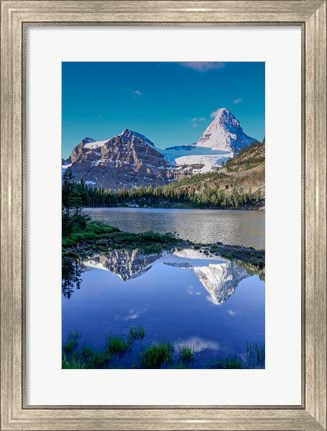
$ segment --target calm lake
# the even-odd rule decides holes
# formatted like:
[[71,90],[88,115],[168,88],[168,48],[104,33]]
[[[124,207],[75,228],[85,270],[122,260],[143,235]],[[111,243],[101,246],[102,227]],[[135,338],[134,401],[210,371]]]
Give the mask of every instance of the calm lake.
[[250,246],[260,249],[265,249],[265,211],[229,210],[174,209],[148,208],[89,208],[84,211],[90,215],[92,219],[104,221],[106,223],[117,227],[124,231],[137,233],[152,230],[160,233],[175,232],[182,238],[201,243],[213,243],[219,241],[226,244]]

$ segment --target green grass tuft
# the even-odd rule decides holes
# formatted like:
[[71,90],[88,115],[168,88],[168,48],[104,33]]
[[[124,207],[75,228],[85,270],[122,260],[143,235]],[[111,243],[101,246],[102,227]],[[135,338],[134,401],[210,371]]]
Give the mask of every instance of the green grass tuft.
[[85,346],[82,350],[82,356],[85,361],[86,367],[86,368],[95,369],[103,368],[105,364],[109,362],[111,360],[111,356],[110,352],[106,351],[102,352],[95,351],[92,349]]
[[109,336],[108,339],[108,352],[111,354],[115,354],[122,355],[127,352],[131,348],[131,344],[125,338],[117,336]]
[[[101,222],[93,221],[92,222],[88,221],[83,229],[74,231],[68,236],[63,236],[62,243],[63,247],[67,247],[72,245],[77,244],[83,241],[110,238],[111,234],[114,233],[120,232],[119,228],[108,225]],[[76,225],[74,229],[77,229]]]
[[71,353],[75,350],[78,345],[78,341],[79,335],[76,331],[73,331],[69,336],[66,343],[63,348],[66,353]]
[[129,338],[130,342],[134,342],[132,341],[139,339],[143,340],[144,336],[145,336],[145,332],[143,327],[133,328],[132,326],[129,330]]
[[81,369],[85,368],[85,364],[82,362],[78,356],[73,355],[71,359],[67,359],[67,358],[64,353],[62,360],[62,369]]
[[184,362],[188,362],[194,360],[194,350],[192,346],[186,345],[180,348],[179,354],[179,358]]
[[227,357],[223,358],[219,358],[216,363],[213,364],[213,368],[224,369],[240,369],[244,368],[243,365],[242,361],[240,358],[236,357]]
[[142,352],[141,357],[141,366],[144,368],[160,368],[164,364],[170,364],[172,361],[174,348],[172,344],[168,342],[162,342],[148,348]]

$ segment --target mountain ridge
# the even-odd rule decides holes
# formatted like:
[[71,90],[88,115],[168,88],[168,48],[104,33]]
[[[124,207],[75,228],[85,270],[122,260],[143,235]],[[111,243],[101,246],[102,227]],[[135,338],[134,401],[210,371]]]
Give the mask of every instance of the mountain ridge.
[[69,167],[72,171],[76,181],[84,180],[86,184],[112,189],[129,188],[152,185],[162,185],[198,174],[216,171],[241,151],[257,141],[244,133],[238,121],[227,108],[220,108],[217,112],[215,117],[202,135],[198,142],[187,145],[169,147],[163,150],[156,147],[154,143],[144,135],[138,132],[126,129],[118,135],[112,138],[100,141],[86,137],[75,147],[64,165],[64,170]]

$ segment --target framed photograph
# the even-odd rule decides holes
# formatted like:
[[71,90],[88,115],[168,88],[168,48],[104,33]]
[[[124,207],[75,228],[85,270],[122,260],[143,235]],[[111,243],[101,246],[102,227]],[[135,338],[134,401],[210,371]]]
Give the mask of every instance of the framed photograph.
[[[204,369],[265,368],[264,221],[265,180],[264,103],[264,62],[258,62],[95,62],[62,62],[63,175],[62,186],[63,211],[62,228],[63,247],[62,278],[63,295],[62,312],[63,368]],[[84,99],[97,101],[97,111],[102,111],[93,130],[112,126],[112,137],[103,140],[77,137],[85,127],[83,118],[93,116],[94,108],[84,104]],[[213,109],[218,99],[221,106],[231,102],[239,112],[251,112],[249,123],[260,138],[256,139],[245,134],[239,122],[227,107]],[[248,107],[241,97],[229,99],[238,92],[249,98]],[[167,134],[167,123],[176,125],[174,130]],[[160,133],[150,141],[151,129],[153,134]],[[75,135],[78,143],[71,147]],[[123,128],[129,122],[133,128]],[[111,121],[103,119],[108,114]]]
[[1,429],[6,430],[100,430],[210,430],[326,430],[326,1],[66,1],[1,1]]

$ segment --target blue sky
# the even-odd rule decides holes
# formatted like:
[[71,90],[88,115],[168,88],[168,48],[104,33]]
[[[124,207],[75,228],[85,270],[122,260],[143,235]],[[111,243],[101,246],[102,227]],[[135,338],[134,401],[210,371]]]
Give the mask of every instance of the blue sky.
[[73,148],[86,136],[98,140],[103,140],[117,135],[126,128],[142,133],[160,148],[196,142],[212,120],[211,113],[222,107],[227,107],[240,122],[245,133],[261,141],[265,134],[265,65],[261,62],[229,62],[225,63],[191,62],[186,63],[162,62],[63,62],[62,67],[62,135],[63,157],[67,159]]

